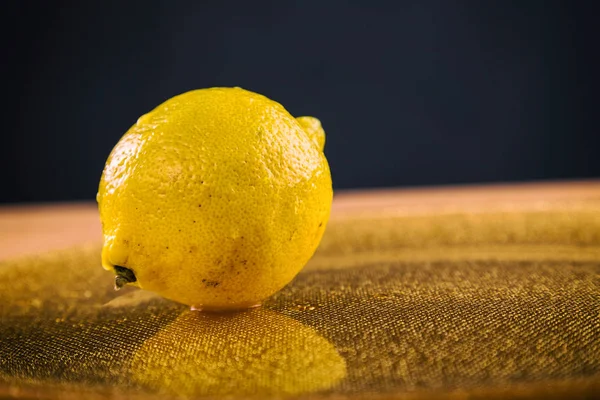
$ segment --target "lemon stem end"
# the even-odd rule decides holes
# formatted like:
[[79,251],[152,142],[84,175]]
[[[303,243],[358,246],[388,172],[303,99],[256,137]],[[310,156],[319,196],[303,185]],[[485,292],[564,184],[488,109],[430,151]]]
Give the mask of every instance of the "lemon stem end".
[[115,279],[115,290],[120,290],[121,288],[129,283],[137,282],[137,278],[132,270],[121,266],[114,266],[115,274],[116,274]]

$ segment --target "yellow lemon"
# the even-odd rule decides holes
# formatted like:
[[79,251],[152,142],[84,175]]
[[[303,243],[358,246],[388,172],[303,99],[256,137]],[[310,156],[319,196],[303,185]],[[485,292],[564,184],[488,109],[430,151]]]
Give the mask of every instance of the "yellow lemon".
[[131,284],[157,293],[167,298],[202,309],[233,309],[254,306],[289,283],[313,255],[321,239],[329,217],[332,199],[331,175],[323,150],[325,136],[319,120],[311,117],[294,118],[278,103],[258,94],[238,88],[211,88],[187,92],[168,100],[138,120],[119,141],[108,158],[101,180],[97,197],[103,229],[104,243],[102,254],[103,268],[116,272],[116,287]]

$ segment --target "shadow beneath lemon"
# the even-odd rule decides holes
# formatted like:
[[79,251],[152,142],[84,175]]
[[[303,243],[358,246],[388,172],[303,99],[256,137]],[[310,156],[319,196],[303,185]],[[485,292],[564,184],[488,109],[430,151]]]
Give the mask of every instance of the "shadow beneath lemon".
[[191,311],[185,306],[164,299],[152,293],[129,288],[116,293],[112,288],[112,277],[97,266],[98,248],[85,248],[46,254],[0,264],[0,346],[0,384],[7,381],[12,385],[60,385],[63,391],[97,388],[116,387],[123,393],[163,393],[181,395],[203,395],[297,394],[331,388],[346,375],[346,364],[331,343],[306,325],[277,312],[261,308],[243,312],[217,315]]
[[136,350],[128,370],[130,377],[134,383],[160,393],[182,396],[223,395],[289,395],[305,393],[331,388],[346,376],[346,364],[333,345],[314,330],[295,320],[273,311],[261,308],[236,313],[216,314],[187,311],[146,341]]
[[191,311],[184,306],[164,299],[150,292],[134,290],[115,297],[104,303],[80,305],[76,312],[60,317],[59,307],[52,307],[43,313],[4,315],[0,327],[0,362],[0,383],[59,385],[61,391],[114,387],[125,393],[134,394],[140,392],[180,396],[223,395],[279,395],[308,393],[332,387],[346,376],[346,363],[331,343],[306,325],[277,312],[260,308],[235,313],[215,314]]

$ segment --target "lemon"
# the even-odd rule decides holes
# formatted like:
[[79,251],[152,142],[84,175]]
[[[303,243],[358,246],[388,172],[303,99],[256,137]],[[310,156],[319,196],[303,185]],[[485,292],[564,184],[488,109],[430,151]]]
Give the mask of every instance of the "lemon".
[[325,135],[319,120],[311,117],[294,118],[280,104],[261,95],[239,88],[212,88],[191,91],[172,98],[141,117],[124,135],[110,154],[103,172],[97,196],[104,238],[102,266],[116,273],[116,286],[134,285],[199,309],[216,310],[245,308],[256,305],[288,284],[310,259],[319,244],[329,217],[332,199],[331,175],[323,150]]

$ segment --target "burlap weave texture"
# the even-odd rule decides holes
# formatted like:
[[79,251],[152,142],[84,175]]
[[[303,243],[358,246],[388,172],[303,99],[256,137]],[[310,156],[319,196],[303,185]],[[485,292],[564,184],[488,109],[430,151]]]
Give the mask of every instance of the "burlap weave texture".
[[495,397],[593,397],[600,385],[600,200],[552,204],[540,210],[504,210],[480,213],[442,212],[419,215],[364,215],[333,219],[317,255],[295,281],[260,307],[246,312],[220,315],[200,313],[133,288],[120,292],[112,291],[112,277],[99,266],[99,247],[85,247],[0,263],[0,394],[20,396],[123,398],[305,396],[418,398]]

